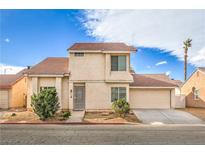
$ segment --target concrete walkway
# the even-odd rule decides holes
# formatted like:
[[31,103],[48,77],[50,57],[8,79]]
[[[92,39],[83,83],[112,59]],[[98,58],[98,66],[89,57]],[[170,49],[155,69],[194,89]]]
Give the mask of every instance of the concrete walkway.
[[68,122],[82,122],[84,117],[85,111],[71,111],[71,115],[69,119],[65,121]]
[[183,111],[168,109],[135,109],[137,110],[133,110],[133,111],[136,115],[142,122],[142,123],[147,124],[204,124],[204,122],[200,119],[189,113]]

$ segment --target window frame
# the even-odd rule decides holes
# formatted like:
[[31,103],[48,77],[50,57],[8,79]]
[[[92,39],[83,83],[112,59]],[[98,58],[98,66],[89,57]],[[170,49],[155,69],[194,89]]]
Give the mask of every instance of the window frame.
[[54,88],[55,90],[55,86],[40,86],[40,92],[45,89],[50,89]]
[[[127,70],[127,55],[111,55],[111,71],[114,72],[126,72]],[[114,63],[113,65],[114,58],[116,58],[116,57],[118,58],[114,60],[117,60],[115,65]],[[121,64],[120,63],[120,61],[124,61],[122,59],[123,56],[124,60],[125,63]],[[124,68],[122,68],[124,69],[120,68],[120,66],[122,67],[124,64]]]
[[76,57],[84,57],[85,53],[83,52],[75,52],[74,55]]
[[[125,87],[111,87],[111,102],[115,102],[114,101],[120,99],[125,99],[126,101],[127,97],[127,88]],[[117,88],[117,92],[114,94],[117,95],[117,99],[115,97],[113,100],[113,94],[114,88],[116,90]],[[124,97],[120,97],[122,96],[119,96],[124,94],[126,96]],[[124,92],[123,94],[122,92],[123,90]]]
[[199,97],[200,93],[199,89],[195,89],[194,92],[194,100],[199,100]]

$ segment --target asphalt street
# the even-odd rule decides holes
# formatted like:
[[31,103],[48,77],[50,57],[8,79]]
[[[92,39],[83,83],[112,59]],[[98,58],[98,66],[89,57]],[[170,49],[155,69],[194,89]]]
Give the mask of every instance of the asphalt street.
[[0,144],[6,145],[8,144],[12,145],[15,144],[19,145],[24,144],[28,145],[37,144],[37,145],[42,144],[53,144],[55,145],[70,144],[107,144],[158,144],[205,144],[205,125],[191,125],[187,126],[181,125],[164,125],[160,126],[142,125],[49,125],[36,125],[20,124],[16,125],[12,124],[7,125],[2,123],[0,126]]

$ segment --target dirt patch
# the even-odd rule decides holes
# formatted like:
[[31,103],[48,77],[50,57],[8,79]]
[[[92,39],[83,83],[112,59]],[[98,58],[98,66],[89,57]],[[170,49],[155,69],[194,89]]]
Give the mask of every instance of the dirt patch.
[[[11,111],[6,111],[5,113],[5,111],[1,114],[0,115],[0,123],[7,122],[22,122],[22,123],[26,122],[31,123],[38,123],[45,122],[39,119],[39,118],[34,112],[30,111],[23,111],[19,112]],[[62,114],[58,113],[57,113],[55,117],[50,118],[45,121],[46,122],[62,122],[66,119],[63,119],[60,115]]]
[[86,112],[84,118],[84,122],[93,123],[140,123],[140,120],[136,117],[134,113],[130,113],[128,114],[123,118],[118,115],[113,112]]
[[204,121],[205,121],[205,108],[186,108],[184,109],[178,109],[180,110],[191,113],[192,114],[196,116]]
[[17,112],[13,111],[8,111],[6,112],[0,116],[0,122],[9,122],[24,121],[40,121],[37,115],[34,113],[30,111]]

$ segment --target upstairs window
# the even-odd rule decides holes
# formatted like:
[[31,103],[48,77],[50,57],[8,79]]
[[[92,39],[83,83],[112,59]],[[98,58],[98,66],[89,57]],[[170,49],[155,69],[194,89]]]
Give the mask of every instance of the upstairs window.
[[77,57],[83,57],[84,55],[84,53],[82,52],[77,52],[73,54]]
[[126,71],[126,56],[111,56],[111,71]]
[[194,100],[198,100],[199,98],[199,90],[196,90],[195,88],[194,93]]
[[112,87],[111,90],[111,102],[114,102],[115,100],[122,99],[126,99],[126,88],[124,87]]

